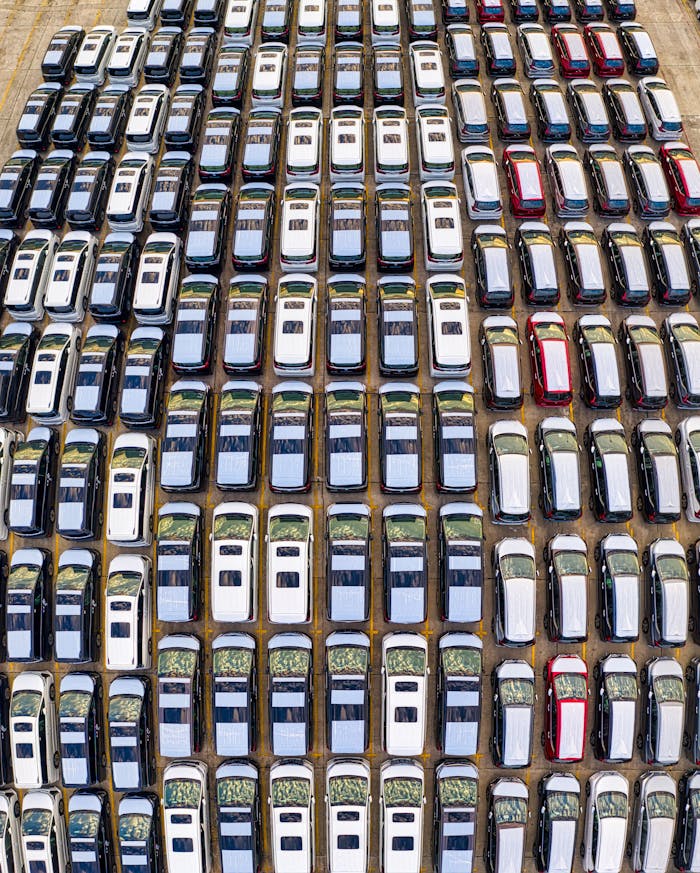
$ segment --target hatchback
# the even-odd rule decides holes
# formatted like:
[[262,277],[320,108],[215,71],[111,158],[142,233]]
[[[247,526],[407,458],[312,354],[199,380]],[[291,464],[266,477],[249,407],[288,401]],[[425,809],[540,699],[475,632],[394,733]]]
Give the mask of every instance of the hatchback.
[[649,547],[643,558],[643,562],[647,567],[649,617],[643,621],[643,630],[649,634],[650,645],[658,647],[679,647],[685,645],[688,633],[689,593],[689,576],[686,556],[683,548],[675,538],[656,539]]
[[[645,140],[647,133],[647,125],[641,105],[634,87],[630,82],[624,79],[610,78],[603,87],[603,95],[607,105],[612,126],[612,132],[615,139],[621,142],[639,142]],[[600,28],[604,25],[596,25]]]
[[127,121],[129,116],[132,103],[132,90],[128,85],[116,84],[104,88],[97,98],[86,136],[88,144],[94,149],[103,149],[115,155],[121,148]]
[[572,774],[554,772],[543,777],[538,784],[538,797],[541,803],[538,819],[538,835],[535,847],[536,865],[539,872],[556,873],[571,868],[575,854],[578,830],[578,822],[581,812],[580,802],[581,788],[577,777]]
[[294,65],[292,70],[291,87],[292,104],[294,107],[317,106],[322,102],[322,97],[325,61],[324,47],[305,43],[298,45],[294,57]]
[[514,76],[516,71],[516,61],[507,26],[501,23],[488,22],[481,27],[481,42],[486,62],[486,70],[490,76]]
[[658,71],[659,63],[654,45],[647,31],[641,24],[634,22],[624,22],[618,28],[618,37],[622,46],[629,72],[638,75],[646,75],[655,76]]
[[468,24],[457,23],[448,25],[445,31],[445,44],[447,52],[450,76],[454,79],[478,75],[480,67],[473,30]]
[[373,45],[373,62],[372,66],[373,82],[373,96],[375,106],[386,105],[404,105],[404,80],[402,52],[400,45],[386,44]]
[[517,323],[508,316],[490,316],[482,321],[479,332],[479,341],[482,348],[484,389],[484,400],[490,409],[517,409],[522,405],[523,397],[519,355],[519,340]]
[[[522,87],[518,80],[513,78],[499,78],[493,82],[491,90],[491,98],[495,108],[498,137],[505,142],[528,140],[531,134],[531,128],[526,112]],[[524,146],[526,151],[530,146]]]
[[680,235],[672,223],[664,221],[652,221],[646,227],[643,234],[652,275],[652,290],[658,303],[667,305],[682,306],[688,303],[692,292],[690,276],[685,256],[685,251]]
[[583,870],[589,873],[596,871],[609,870],[617,871],[621,869],[626,847],[629,810],[629,784],[627,778],[619,771],[597,771],[588,780],[586,787],[586,808],[583,839]]
[[492,735],[490,744],[493,761],[498,767],[519,768],[530,766],[532,755],[532,743],[534,728],[535,679],[533,668],[524,660],[508,659],[498,664],[491,674],[493,693],[493,716]]
[[[336,44],[334,55],[333,90],[333,102],[335,107],[342,105],[361,105],[364,97],[363,68],[364,55],[362,45],[354,42]],[[383,75],[390,76],[390,67],[398,76],[401,93],[401,103],[403,99],[402,76],[399,63],[397,70],[393,70],[393,58],[397,53],[400,59],[400,50],[397,46],[377,46],[374,55],[374,77],[382,76],[382,80],[376,82],[374,91],[375,95],[375,103],[393,101],[377,99],[379,93],[385,94]]]
[[502,214],[502,202],[496,160],[493,150],[485,146],[471,146],[463,150],[461,156],[462,171],[466,201],[467,215],[474,220],[498,220]]
[[[534,78],[553,75],[555,71],[553,55],[548,36],[543,26],[536,23],[528,23],[517,26],[517,39],[525,73],[528,78]],[[521,16],[518,20],[524,20]]]
[[176,89],[173,95],[168,115],[165,122],[163,139],[167,149],[180,149],[190,152],[196,151],[204,113],[204,91],[201,85],[195,84],[183,84]]
[[644,306],[648,304],[651,293],[651,285],[643,243],[634,226],[627,222],[613,222],[605,228],[602,240],[602,247],[606,254],[611,282],[611,296],[619,305],[634,306]]
[[515,244],[520,270],[523,296],[528,303],[534,305],[556,305],[560,297],[558,276],[555,260],[555,245],[550,229],[546,223],[534,221],[521,222],[516,231]]
[[529,96],[535,112],[538,138],[544,142],[567,141],[571,138],[571,125],[569,119],[564,96],[557,82],[548,78],[536,78],[530,87]]
[[643,708],[642,745],[640,749],[640,755],[644,763],[669,767],[677,764],[680,759],[685,718],[685,693],[683,669],[676,659],[669,657],[657,657],[647,662],[639,675],[643,691],[642,698],[647,700]]
[[586,721],[588,704],[588,675],[586,662],[577,655],[560,654],[548,661],[546,668],[545,742],[544,751],[547,759],[554,762],[573,762],[582,760],[585,748]]
[[551,182],[556,215],[561,218],[585,216],[589,208],[589,202],[583,165],[575,148],[569,145],[562,144],[549,146],[546,151],[545,164]]
[[[77,161],[76,154],[72,150],[55,149],[45,159],[38,171],[27,209],[27,216],[36,228],[50,228],[59,229],[64,225],[65,211],[72,184]],[[21,205],[17,196],[22,179],[16,175],[6,193],[8,214],[14,203],[18,210]],[[15,223],[9,220],[4,222],[5,227]],[[6,163],[3,174],[5,177],[8,165]],[[18,153],[7,163],[13,163]],[[17,212],[18,219],[24,215]]]
[[665,319],[660,333],[665,341],[668,363],[671,373],[669,393],[679,408],[698,408],[700,404],[700,387],[695,376],[695,363],[700,352],[700,328],[694,316],[689,313],[674,313]]
[[574,304],[586,305],[603,303],[606,297],[606,287],[600,246],[591,225],[583,221],[569,221],[561,228],[559,241],[563,252],[567,270],[567,281],[569,296]]
[[451,89],[456,125],[457,136],[460,142],[487,142],[489,137],[489,125],[483,91],[479,81],[470,79],[460,79],[452,85]]
[[575,79],[589,76],[591,67],[583,35],[576,25],[565,23],[553,25],[551,33],[551,38],[558,61],[559,74],[566,79]]
[[488,873],[505,873],[511,864],[520,867],[524,861],[529,792],[525,783],[517,777],[503,777],[494,781],[488,786],[487,797],[489,812],[486,857],[485,862]]
[[530,145],[510,145],[505,148],[503,154],[503,165],[509,189],[511,213],[517,217],[528,217],[536,218],[544,216],[546,205],[540,167],[535,151]]
[[472,233],[471,245],[476,277],[476,288],[478,303],[484,308],[507,308],[513,306],[514,290],[510,264],[510,248],[505,230],[498,224],[481,224],[476,227]]
[[632,145],[627,148],[624,154],[623,159],[628,180],[632,193],[632,201],[635,212],[642,220],[664,219],[669,213],[671,206],[671,199],[668,186],[661,163],[652,149],[644,145]]
[[80,27],[68,24],[53,34],[41,61],[41,71],[44,81],[65,84],[72,79],[74,63],[85,37],[85,31]]
[[581,484],[578,454],[579,450],[574,422],[561,416],[554,416],[543,419],[538,425],[536,435],[540,455],[541,497],[539,501],[544,517],[559,520],[573,520],[581,516]]

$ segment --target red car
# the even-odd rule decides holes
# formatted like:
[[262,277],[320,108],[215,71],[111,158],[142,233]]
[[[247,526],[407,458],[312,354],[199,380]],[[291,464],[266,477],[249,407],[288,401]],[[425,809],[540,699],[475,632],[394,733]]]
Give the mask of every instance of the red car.
[[533,148],[528,145],[518,144],[505,147],[503,155],[503,166],[508,184],[512,214],[517,217],[540,217],[544,216],[546,208],[545,198],[539,162]]
[[571,403],[573,394],[569,353],[569,344],[564,321],[559,315],[553,312],[537,312],[527,318],[527,331],[533,380],[534,398],[537,405],[544,406],[566,406]]
[[588,702],[587,667],[585,661],[578,656],[563,654],[550,659],[547,664],[545,726],[545,753],[547,760],[555,762],[574,762],[583,760],[586,731],[587,707]]
[[581,33],[575,25],[566,23],[553,26],[551,32],[551,37],[555,53],[557,57],[561,76],[565,78],[574,78],[589,77],[591,67],[583,37]]
[[505,11],[502,0],[476,0],[476,10],[479,23],[494,22],[503,22],[505,19]]
[[615,32],[608,24],[600,23],[593,23],[585,26],[584,34],[596,75],[603,78],[623,76],[625,72],[625,64],[621,46]]
[[659,156],[674,203],[674,208],[679,215],[700,215],[700,167],[693,153],[685,143],[679,142],[667,142],[661,146]]

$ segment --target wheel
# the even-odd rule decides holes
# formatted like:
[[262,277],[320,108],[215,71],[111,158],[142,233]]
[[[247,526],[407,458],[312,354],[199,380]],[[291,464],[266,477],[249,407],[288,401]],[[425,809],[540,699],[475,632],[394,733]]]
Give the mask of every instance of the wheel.
[[540,740],[541,745],[544,749],[546,740],[544,731],[542,731],[540,739]]
[[64,814],[64,800],[60,799],[58,804],[59,814],[62,815]]
[[16,800],[14,806],[14,814],[17,819],[20,815],[21,809],[20,804],[18,800]]
[[596,562],[600,561],[601,555],[601,548],[599,544],[595,546],[594,551],[594,559]]
[[105,753],[102,753],[100,761],[101,768],[104,770],[106,768],[107,762],[107,757]]
[[545,630],[549,630],[550,623],[549,616],[548,614],[545,614],[543,618],[543,625],[545,629]]
[[686,681],[690,682],[694,680],[694,670],[692,664],[687,664],[685,671],[685,675]]
[[590,496],[588,502],[588,506],[590,511],[593,512],[594,510],[594,500],[592,496]]
[[151,532],[152,534],[154,524],[153,522],[153,518],[152,514],[149,518],[149,532]]
[[645,667],[641,669],[640,674],[640,682],[643,686],[647,684],[648,676],[647,668]]
[[598,680],[600,676],[600,665],[596,664],[593,669],[592,673],[594,680]]
[[643,746],[643,738],[641,734],[638,734],[636,740],[636,745],[637,749],[641,751],[641,750]]
[[687,731],[685,731],[683,737],[682,743],[684,749],[688,749],[690,747],[691,741],[690,735],[689,735]]
[[677,397],[677,389],[675,384],[671,383],[669,387],[669,395],[671,399],[675,402]]
[[640,794],[640,786],[639,781],[635,781],[633,788],[635,798],[636,796],[637,798]]
[[587,449],[590,443],[590,437],[588,431],[585,431],[583,437],[583,444]]
[[103,688],[102,684],[99,684],[97,690],[97,696],[99,700],[103,700]]
[[647,634],[649,631],[649,620],[648,618],[644,618],[642,622],[642,629],[643,633]]
[[594,624],[596,629],[599,630],[601,626],[601,618],[599,614],[596,614],[594,618]]
[[582,841],[579,848],[579,853],[581,858],[583,858],[585,853],[584,843]]
[[688,506],[688,498],[686,493],[684,492],[681,496],[681,504],[683,511],[687,510]]
[[55,700],[56,693],[55,690],[55,684],[51,684],[49,691],[49,696],[51,700]]
[[547,681],[548,675],[548,669],[546,664],[543,668],[542,673],[542,677],[544,681]]
[[49,520],[52,526],[55,520],[55,509],[52,507],[49,512]]
[[628,858],[631,857],[632,853],[632,844],[630,840],[626,845],[625,848],[625,854]]
[[595,731],[591,731],[589,738],[589,741],[591,746],[595,747],[596,741],[596,735]]
[[149,639],[148,642],[148,650],[149,656],[152,652],[152,648],[153,646],[152,639]]
[[585,788],[585,793],[586,797],[589,797],[591,792],[590,784],[587,780]]
[[638,435],[636,429],[632,431],[630,439],[632,447],[637,447],[639,440]]
[[681,435],[679,430],[676,430],[675,435],[674,433],[674,438],[676,446],[680,446],[681,440]]
[[629,388],[630,387],[626,387],[624,393],[625,399],[630,400],[631,396],[631,392]]
[[543,561],[544,561],[546,565],[549,561],[549,554],[548,547],[544,545],[542,552]]
[[642,512],[644,507],[643,500],[641,496],[642,495],[638,495],[636,503],[637,511]]
[[649,562],[649,555],[648,551],[645,551],[642,556],[642,563],[644,567],[648,566]]

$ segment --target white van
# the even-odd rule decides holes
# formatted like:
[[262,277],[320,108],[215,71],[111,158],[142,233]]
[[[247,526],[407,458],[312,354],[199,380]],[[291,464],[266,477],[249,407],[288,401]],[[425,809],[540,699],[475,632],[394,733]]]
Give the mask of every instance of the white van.
[[412,43],[409,48],[412,89],[414,106],[426,103],[433,103],[444,104],[446,97],[446,88],[440,47],[436,42],[426,41],[418,41]]
[[419,159],[419,174],[421,181],[429,181],[438,179],[453,180],[455,172],[455,158],[452,140],[452,128],[449,111],[444,105],[426,103],[417,108],[416,113],[418,155]]
[[171,233],[160,232],[150,234],[141,253],[134,291],[132,306],[132,310],[136,320],[139,324],[155,325],[168,324],[172,321],[179,278],[182,243],[179,237]]
[[252,46],[258,12],[258,0],[228,0],[224,17],[223,40],[223,46],[239,44],[248,46]]
[[122,555],[114,557],[109,565],[105,590],[105,665],[108,670],[126,670],[149,669],[151,662],[152,643],[151,639],[152,625],[151,609],[152,565],[150,557],[143,555]]
[[364,111],[357,107],[336,107],[331,111],[330,124],[330,140],[329,173],[331,182],[348,181],[364,181],[365,169],[365,154]]
[[127,152],[121,160],[114,175],[106,210],[107,223],[112,231],[140,233],[143,228],[146,209],[149,201],[155,168],[154,157],[146,152]]
[[273,368],[276,375],[283,376],[313,376],[315,369],[315,344],[317,301],[317,282],[315,278],[306,274],[288,274],[280,279],[276,299],[276,310],[273,349]]
[[319,255],[319,218],[320,204],[319,187],[312,183],[297,182],[286,186],[283,195],[280,241],[280,264],[283,271],[301,271],[314,272],[318,269]]
[[286,77],[288,49],[283,43],[269,42],[260,45],[255,55],[253,66],[251,93],[251,103],[253,107],[260,106],[275,106],[283,108],[286,90]]
[[54,255],[51,274],[44,301],[45,312],[55,321],[66,322],[82,322],[87,306],[87,295],[92,283],[96,260],[97,237],[85,231],[70,231],[63,237]]
[[126,148],[133,151],[144,152],[155,155],[160,151],[161,143],[167,120],[170,100],[170,90],[166,85],[156,84],[147,84],[137,93],[132,105],[125,131]]
[[437,274],[427,280],[425,290],[430,329],[430,373],[433,378],[458,377],[468,376],[471,369],[471,355],[468,304],[466,286],[461,277],[455,274]]
[[59,779],[59,753],[56,710],[54,702],[55,688],[52,674],[44,671],[25,671],[16,675],[13,682],[9,708],[9,728],[14,784],[18,789],[37,788],[54,783]]
[[152,437],[138,433],[123,433],[115,439],[109,471],[107,512],[107,538],[110,542],[123,546],[149,546],[152,539],[156,443]]
[[450,269],[458,270],[462,268],[464,256],[462,227],[460,213],[460,204],[457,189],[453,183],[445,181],[427,182],[421,186],[421,206],[423,226],[425,270],[430,271]]
[[374,124],[375,180],[377,184],[390,181],[397,181],[408,182],[410,175],[410,165],[408,127],[406,111],[402,107],[382,106],[375,109],[373,117]]
[[26,413],[42,424],[61,424],[67,420],[72,404],[75,377],[81,340],[81,334],[78,327],[66,324],[50,323],[45,329],[35,351],[29,383],[26,405]]
[[304,107],[290,110],[287,128],[286,159],[286,180],[288,184],[298,181],[308,181],[320,183],[321,177],[322,137],[323,123],[321,110],[313,107]]
[[373,46],[383,43],[400,43],[401,36],[400,17],[398,0],[371,0],[371,41]]
[[24,236],[15,253],[4,298],[4,307],[14,319],[21,321],[38,321],[44,317],[44,299],[52,267],[54,255],[59,243],[57,235],[47,230],[31,230]]

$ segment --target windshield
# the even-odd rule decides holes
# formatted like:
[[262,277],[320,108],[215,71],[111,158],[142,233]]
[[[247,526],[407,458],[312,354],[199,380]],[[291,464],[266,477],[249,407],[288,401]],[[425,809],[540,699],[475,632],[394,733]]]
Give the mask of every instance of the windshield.
[[554,677],[554,687],[557,697],[561,700],[585,700],[587,695],[586,679],[580,674],[560,674]]
[[597,803],[598,814],[600,818],[607,818],[616,817],[627,818],[628,808],[628,804],[626,795],[620,792],[603,792],[599,797]]
[[256,780],[250,778],[232,777],[217,780],[217,799],[219,806],[251,808],[255,800],[256,784]]
[[424,676],[426,668],[426,654],[424,650],[415,648],[402,647],[400,648],[390,648],[386,653],[386,669],[388,675],[401,675]]
[[191,779],[174,779],[166,782],[164,789],[163,803],[165,808],[185,808],[196,809],[199,805],[201,794],[201,786],[199,782]]
[[527,803],[525,799],[521,798],[500,798],[495,801],[494,806],[494,816],[497,824],[514,824],[525,825],[527,821]]
[[635,553],[626,551],[624,552],[617,552],[609,554],[607,560],[610,571],[612,575],[631,575],[638,576],[640,572],[639,562]]
[[306,779],[288,777],[284,778],[274,779],[271,785],[271,794],[273,807],[284,807],[288,806],[297,807],[308,807],[310,802],[311,793],[310,782]]
[[328,649],[328,672],[334,675],[340,674],[357,675],[366,673],[369,666],[369,649],[359,646],[344,646],[334,646]]
[[659,818],[665,818],[675,820],[676,814],[676,802],[675,798],[670,792],[651,792],[647,797],[646,802],[647,812],[650,819]]
[[573,551],[561,552],[554,557],[554,565],[559,576],[580,575],[586,576],[588,570],[588,566],[585,554]]
[[213,676],[234,677],[248,677],[252,668],[253,662],[253,651],[250,649],[228,647],[214,650],[213,655]]
[[656,567],[659,577],[662,582],[671,581],[688,581],[688,573],[686,561],[682,558],[678,556],[662,556],[657,559],[656,563]]
[[522,706],[531,706],[534,702],[534,687],[531,681],[520,679],[505,679],[500,686],[501,703],[505,706],[519,705]]
[[572,792],[564,792],[556,791],[547,795],[547,803],[551,820],[577,820],[579,816],[579,800],[578,795]]
[[308,649],[286,648],[278,648],[271,651],[269,657],[269,668],[272,675],[278,677],[295,677],[306,678],[310,665],[310,653]]
[[502,556],[499,561],[499,565],[502,576],[505,580],[526,578],[535,579],[536,572],[534,559],[526,555],[511,554]]
[[438,785],[439,799],[443,806],[475,807],[477,802],[477,792],[478,784],[476,779],[465,777],[447,777],[439,780]]
[[383,790],[384,802],[386,807],[405,807],[407,806],[418,807],[422,804],[422,783],[420,779],[414,778],[397,777],[388,779],[384,782]]
[[637,684],[634,674],[610,674],[605,677],[605,690],[610,700],[636,700],[637,694]]
[[217,515],[214,520],[213,533],[214,540],[249,540],[253,527],[253,519],[249,514],[231,513],[223,513]]
[[661,703],[670,702],[683,703],[685,698],[683,683],[679,677],[673,676],[668,676],[664,677],[659,677],[653,680],[653,687],[657,702]]
[[475,649],[455,647],[449,647],[441,651],[442,666],[445,673],[449,675],[472,676],[478,676],[481,674],[482,664],[481,652]]
[[358,776],[338,776],[330,779],[328,794],[331,806],[338,805],[351,805],[362,806],[366,805],[368,797],[368,783],[366,779]]

